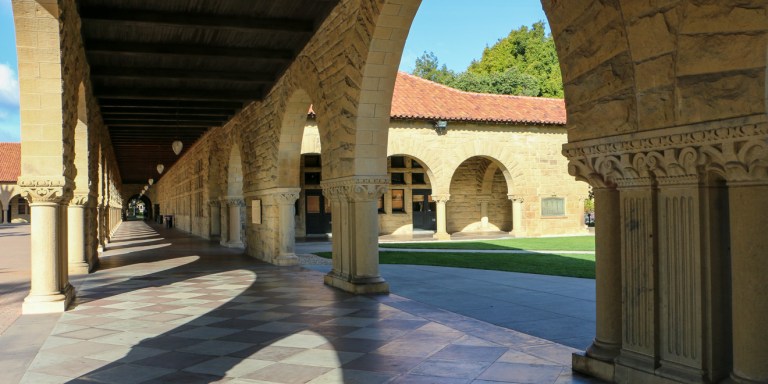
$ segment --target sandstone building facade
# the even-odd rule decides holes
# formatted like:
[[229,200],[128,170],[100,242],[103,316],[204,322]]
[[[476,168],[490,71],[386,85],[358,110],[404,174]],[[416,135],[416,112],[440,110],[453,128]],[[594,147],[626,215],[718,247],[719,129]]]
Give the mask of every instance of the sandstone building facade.
[[[94,252],[118,222],[125,189],[148,178],[159,179],[153,187],[158,196],[174,196],[176,212],[199,218],[207,212],[221,217],[218,228],[190,228],[219,234],[223,242],[236,248],[247,244],[250,255],[278,265],[293,264],[294,204],[299,197],[302,142],[309,104],[315,109],[321,155],[322,193],[332,209],[333,269],[325,283],[355,293],[387,292],[388,286],[377,265],[378,198],[390,189],[387,159],[393,91],[405,39],[420,2],[416,0],[346,0],[302,3],[303,7],[259,7],[259,3],[217,1],[192,10],[186,2],[13,0],[19,62],[22,118],[22,166],[19,185],[32,210],[32,286],[23,308],[28,313],[64,310],[74,295],[67,269],[94,265]],[[768,383],[768,329],[763,322],[768,316],[766,245],[768,176],[768,120],[766,112],[766,50],[768,46],[768,4],[763,0],[732,2],[702,1],[542,0],[559,54],[565,89],[568,143],[563,146],[570,174],[596,188],[597,330],[594,344],[582,355],[574,355],[574,368],[616,382]],[[186,142],[184,160],[159,176],[148,162],[186,126],[187,132],[213,116],[224,117],[198,131],[208,131],[198,143]],[[164,120],[125,112],[130,107],[167,107],[191,117],[203,99],[209,103],[207,119]],[[296,16],[293,23],[265,23],[271,27],[246,31],[251,38],[237,37],[248,26],[223,23],[229,17],[285,17]],[[171,17],[174,27],[152,25],[157,15],[191,14],[198,18]],[[127,154],[128,142],[136,147],[144,139],[144,151]],[[213,105],[228,109],[234,99],[240,107],[214,114]],[[196,175],[207,168],[218,177],[206,179]],[[171,49],[174,57],[156,58]]]

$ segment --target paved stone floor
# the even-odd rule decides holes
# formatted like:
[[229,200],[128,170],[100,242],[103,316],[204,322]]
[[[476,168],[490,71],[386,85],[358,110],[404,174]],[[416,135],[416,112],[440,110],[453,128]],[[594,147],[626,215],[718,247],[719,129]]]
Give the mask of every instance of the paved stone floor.
[[30,262],[29,255],[30,245],[29,238],[30,226],[26,224],[0,224],[0,335],[21,315],[21,303],[29,291],[29,282]]
[[100,271],[73,281],[79,291],[75,308],[61,315],[21,316],[0,338],[0,368],[4,374],[3,382],[42,383],[363,383],[588,383],[593,381],[572,374],[569,367],[571,348],[397,296],[353,296],[322,285],[322,273],[301,268],[279,268],[253,261],[232,251],[175,231],[152,228],[141,222],[123,223],[103,259]]

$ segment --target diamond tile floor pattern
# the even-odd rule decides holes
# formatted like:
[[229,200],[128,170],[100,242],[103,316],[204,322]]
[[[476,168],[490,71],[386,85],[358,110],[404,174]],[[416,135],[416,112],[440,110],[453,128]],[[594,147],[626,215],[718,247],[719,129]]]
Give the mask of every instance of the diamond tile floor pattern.
[[[6,354],[25,345],[42,344],[21,378],[21,383],[253,383],[356,383],[365,384],[388,383],[559,383],[594,383],[570,372],[570,355],[575,349],[446,311],[436,309],[393,294],[382,296],[354,296],[322,285],[322,273],[296,267],[280,268],[258,262],[227,249],[177,231],[154,228],[140,222],[122,223],[107,252],[103,255],[99,271],[74,281],[79,294],[74,308],[47,323],[24,315],[1,340]],[[14,369],[8,361],[0,369]]]

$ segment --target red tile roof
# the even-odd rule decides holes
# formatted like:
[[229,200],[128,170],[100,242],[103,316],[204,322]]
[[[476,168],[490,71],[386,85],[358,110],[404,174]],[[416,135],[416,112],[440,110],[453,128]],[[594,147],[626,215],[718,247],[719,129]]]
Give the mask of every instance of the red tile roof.
[[21,171],[21,143],[0,143],[0,182],[11,182],[16,183]]
[[461,91],[402,72],[398,72],[394,92],[391,113],[391,118],[410,119],[421,119],[459,121],[516,123],[565,125],[566,121],[565,105],[563,99],[473,93]]
[[[566,114],[564,100],[560,99],[490,94],[467,92],[455,89],[403,72],[398,72],[394,90],[391,112],[391,119],[402,119],[439,120],[480,122],[566,125]],[[315,113],[310,105],[309,115],[313,117]]]

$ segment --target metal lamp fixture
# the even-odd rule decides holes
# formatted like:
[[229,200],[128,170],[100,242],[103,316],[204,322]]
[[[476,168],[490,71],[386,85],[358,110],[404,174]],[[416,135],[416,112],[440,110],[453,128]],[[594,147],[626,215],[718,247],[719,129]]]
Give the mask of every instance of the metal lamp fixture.
[[175,140],[172,144],[172,149],[175,154],[178,155],[180,154],[183,148],[183,143],[179,140]]
[[163,174],[162,173],[164,169],[164,165],[162,164],[158,164],[156,169],[159,174]]
[[445,120],[438,120],[434,122],[434,128],[438,135],[445,135],[447,130],[448,122]]

